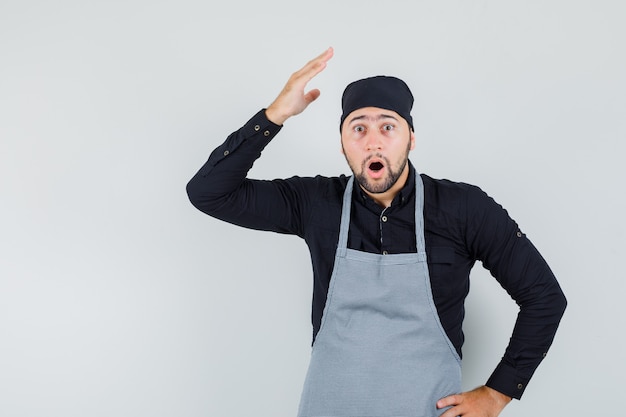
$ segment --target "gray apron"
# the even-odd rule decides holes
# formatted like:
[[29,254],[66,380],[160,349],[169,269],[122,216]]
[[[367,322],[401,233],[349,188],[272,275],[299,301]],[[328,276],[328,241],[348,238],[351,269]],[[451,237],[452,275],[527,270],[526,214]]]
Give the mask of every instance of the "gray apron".
[[442,397],[461,392],[461,360],[441,325],[433,300],[425,250],[423,215],[423,185],[421,177],[416,172],[416,209],[415,216],[417,253],[382,255],[362,252],[347,248],[353,185],[353,176],[349,179],[344,195],[339,239],[334,267],[320,329],[315,340],[299,407],[298,417],[431,417],[440,415],[445,409],[437,410],[436,403]]

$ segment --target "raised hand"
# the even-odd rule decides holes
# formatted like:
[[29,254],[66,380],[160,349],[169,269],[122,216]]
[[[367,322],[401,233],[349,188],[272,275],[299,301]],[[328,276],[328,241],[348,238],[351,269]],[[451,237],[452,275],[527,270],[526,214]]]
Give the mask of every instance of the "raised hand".
[[319,97],[320,93],[319,89],[314,89],[305,93],[305,88],[308,82],[325,68],[328,62],[332,57],[334,52],[332,46],[321,54],[307,63],[304,67],[292,74],[284,87],[278,96],[266,110],[266,117],[274,123],[281,125],[290,117],[301,113],[308,105]]

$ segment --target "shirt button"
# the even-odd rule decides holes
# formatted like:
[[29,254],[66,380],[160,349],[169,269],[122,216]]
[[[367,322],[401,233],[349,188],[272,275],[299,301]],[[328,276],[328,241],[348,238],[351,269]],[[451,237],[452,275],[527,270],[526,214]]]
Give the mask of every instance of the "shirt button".
[[260,130],[260,126],[259,125],[255,125],[254,128],[255,131],[259,131]]
[[387,216],[382,216],[381,220],[384,222],[387,222],[388,219]]
[[387,255],[388,253],[389,252],[385,250],[381,253],[384,255]]
[[519,231],[516,233],[517,237],[522,237],[522,233]]
[[517,385],[517,387],[519,390],[523,389],[523,383],[522,385],[521,383]]
[[229,155],[229,151],[227,150],[225,150],[223,154],[225,156]]
[[270,135],[270,132],[266,130],[265,132],[264,130],[264,136],[266,136],[266,137]]

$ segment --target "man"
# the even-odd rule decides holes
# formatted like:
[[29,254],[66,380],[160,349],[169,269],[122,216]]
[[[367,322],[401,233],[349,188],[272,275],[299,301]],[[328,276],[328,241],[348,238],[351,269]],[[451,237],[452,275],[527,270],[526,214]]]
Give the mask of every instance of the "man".
[[[191,201],[200,210],[219,219],[249,228],[297,235],[305,239],[311,253],[314,274],[313,321],[313,350],[299,408],[299,417],[330,416],[497,416],[512,398],[520,398],[530,378],[549,349],[567,302],[549,267],[507,212],[477,187],[418,175],[407,156],[416,144],[410,112],[414,98],[403,80],[382,75],[352,82],[343,93],[340,125],[342,150],[354,175],[261,181],[246,178],[249,169],[286,120],[298,114],[321,94],[317,89],[305,93],[306,84],[325,67],[333,52],[331,47],[292,75],[278,97],[220,145],[186,187]],[[469,273],[476,260],[480,260],[521,307],[509,346],[486,384],[468,392],[461,392],[460,358],[462,342],[463,303],[469,288]]]

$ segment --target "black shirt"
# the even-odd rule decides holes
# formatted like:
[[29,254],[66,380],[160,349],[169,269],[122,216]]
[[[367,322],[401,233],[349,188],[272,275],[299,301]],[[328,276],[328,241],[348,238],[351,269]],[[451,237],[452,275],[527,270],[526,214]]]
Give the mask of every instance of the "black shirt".
[[[514,398],[520,398],[528,382],[551,344],[566,304],[565,298],[549,267],[530,241],[502,207],[480,189],[472,185],[444,180],[435,180],[421,173],[424,186],[424,229],[429,270],[434,301],[443,327],[460,355],[463,342],[464,301],[469,291],[469,274],[476,260],[480,260],[521,308],[510,342],[500,363],[487,382],[488,386]],[[262,110],[212,152],[209,159],[187,185],[188,197],[198,209],[216,218],[248,228],[297,235],[304,239],[310,251],[314,276],[312,312],[313,339],[319,329],[333,266],[339,231],[342,198],[348,177],[296,177],[268,181],[247,179],[247,174],[252,165],[280,128],[268,120]],[[411,163],[409,178],[388,209],[379,206],[358,187],[354,186],[348,244],[349,248],[372,253],[389,254],[415,252],[415,172]]]

